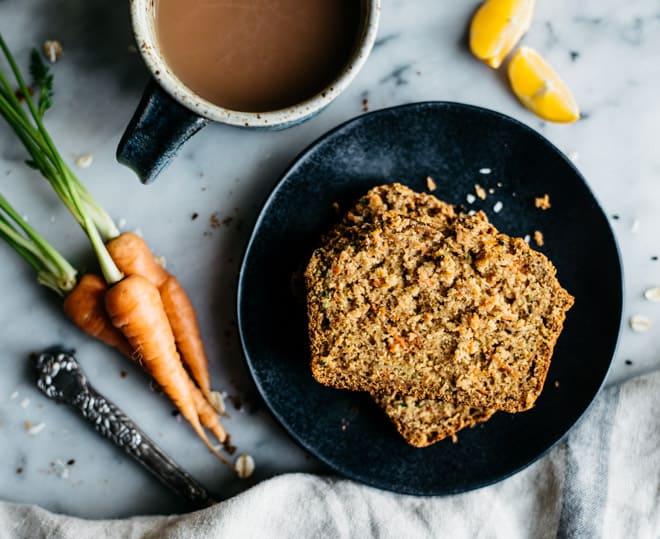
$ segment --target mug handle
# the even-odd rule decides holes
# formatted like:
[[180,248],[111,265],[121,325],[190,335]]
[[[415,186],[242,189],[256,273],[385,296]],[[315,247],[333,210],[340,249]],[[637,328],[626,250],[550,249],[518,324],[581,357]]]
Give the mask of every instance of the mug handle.
[[158,83],[152,79],[147,85],[141,100],[119,143],[116,154],[117,160],[132,169],[144,184],[149,184],[165,169],[180,147],[191,137],[209,123],[208,119],[199,116],[180,104],[164,91]]

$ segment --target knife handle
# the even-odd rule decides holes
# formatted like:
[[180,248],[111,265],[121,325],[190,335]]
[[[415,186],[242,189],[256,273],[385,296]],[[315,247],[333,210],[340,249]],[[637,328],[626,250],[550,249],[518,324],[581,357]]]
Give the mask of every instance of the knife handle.
[[56,401],[65,403],[73,407],[103,436],[122,449],[146,468],[175,493],[196,506],[203,507],[211,505],[214,501],[206,489],[172,460],[120,409],[97,391],[88,382],[83,370],[71,351],[60,348],[50,348],[36,356],[37,386],[48,397]]

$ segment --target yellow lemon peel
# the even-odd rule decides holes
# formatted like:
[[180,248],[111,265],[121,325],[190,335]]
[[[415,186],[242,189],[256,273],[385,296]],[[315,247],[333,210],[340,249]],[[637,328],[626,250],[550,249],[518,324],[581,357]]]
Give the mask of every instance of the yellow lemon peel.
[[478,58],[494,68],[498,68],[530,27],[535,5],[535,0],[486,0],[479,8],[472,19],[469,38],[471,51]]
[[580,118],[580,112],[576,101],[567,85],[547,62],[533,49],[523,46],[518,49],[510,60],[508,67],[508,75],[512,90],[524,106],[543,119],[554,122],[567,123],[574,122]]

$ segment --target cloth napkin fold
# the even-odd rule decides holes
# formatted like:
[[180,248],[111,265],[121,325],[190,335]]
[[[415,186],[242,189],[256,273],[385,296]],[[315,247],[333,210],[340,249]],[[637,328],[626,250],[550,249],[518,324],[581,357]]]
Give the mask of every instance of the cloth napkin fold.
[[301,474],[284,475],[264,482],[244,493],[205,510],[182,516],[144,517],[110,521],[90,521],[54,514],[34,506],[0,503],[0,538],[54,537],[67,539],[119,537],[125,538],[282,537],[367,538],[450,537],[454,538],[499,537],[510,539],[520,537],[660,537],[660,373],[653,373],[604,390],[571,435],[542,459],[518,474],[495,485],[465,494],[447,497],[422,498],[392,494],[340,479]]

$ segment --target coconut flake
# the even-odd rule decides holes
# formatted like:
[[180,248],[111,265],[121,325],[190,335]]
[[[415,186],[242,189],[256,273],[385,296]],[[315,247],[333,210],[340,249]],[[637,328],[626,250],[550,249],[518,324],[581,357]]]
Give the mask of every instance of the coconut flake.
[[38,435],[45,427],[46,426],[44,422],[40,422],[40,423],[31,426],[27,429],[29,434],[32,435]]
[[638,233],[640,227],[640,223],[639,219],[634,219],[631,226],[631,232],[635,234]]

